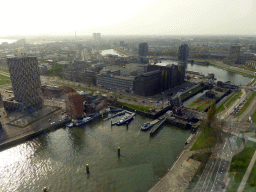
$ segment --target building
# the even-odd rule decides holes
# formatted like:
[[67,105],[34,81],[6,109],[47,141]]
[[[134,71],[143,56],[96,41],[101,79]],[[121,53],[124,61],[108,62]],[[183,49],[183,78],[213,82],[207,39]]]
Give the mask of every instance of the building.
[[229,57],[230,61],[234,63],[238,63],[239,61],[240,50],[241,46],[231,46],[230,49],[230,53]]
[[97,42],[101,41],[101,33],[93,33],[93,38],[95,42]]
[[7,62],[9,69],[10,77],[12,84],[14,94],[14,98],[11,98],[4,101],[4,108],[10,111],[14,111],[22,108],[27,110],[41,108],[43,103],[41,96],[41,87],[40,74],[38,66],[38,62],[37,57],[28,57],[24,55],[20,57],[15,57],[7,58]]
[[138,51],[139,56],[147,56],[148,54],[148,44],[146,43],[140,43],[139,46],[139,53]]
[[120,41],[120,46],[123,47],[125,46],[125,42],[124,41]]
[[189,52],[189,48],[187,44],[184,44],[179,47],[178,56],[178,60],[181,61],[187,61],[188,60]]
[[134,93],[138,95],[146,96],[153,95],[160,92],[161,82],[161,71],[157,70],[155,71],[153,71],[141,74],[140,76],[136,77],[134,84]]

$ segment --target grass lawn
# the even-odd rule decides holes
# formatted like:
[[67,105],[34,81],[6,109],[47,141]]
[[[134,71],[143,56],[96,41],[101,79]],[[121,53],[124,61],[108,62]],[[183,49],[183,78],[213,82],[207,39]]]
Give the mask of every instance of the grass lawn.
[[121,95],[115,94],[111,94],[116,97],[126,98],[132,100],[136,101],[138,100],[132,97],[129,97]]
[[218,107],[216,110],[216,114],[217,114],[225,110],[225,108],[223,104],[223,103],[219,106]]
[[207,131],[202,131],[201,135],[198,138],[194,144],[191,148],[190,151],[198,150],[200,149],[204,149],[209,147],[209,143],[210,144],[215,146],[216,142],[216,138],[213,137],[210,131],[206,130]]
[[235,92],[231,94],[221,105],[217,107],[216,111],[216,115],[217,114],[225,110],[224,104],[225,105],[228,100],[229,102],[229,99],[233,97],[234,94],[237,94]]
[[11,83],[10,77],[5,76],[0,74],[0,85],[4,85],[8,83]]
[[196,110],[200,111],[204,109],[208,106],[212,104],[210,103],[214,102],[211,100],[209,100],[205,102],[196,108]]
[[[200,103],[205,99],[201,98],[198,99],[188,106],[192,108],[193,107]],[[197,101],[200,100],[200,102]]]
[[[235,155],[232,159],[230,170],[230,177],[234,179],[231,184],[227,191],[230,192],[237,191],[238,188],[247,169],[247,168],[256,149],[256,147],[252,141],[248,141],[246,145],[244,150],[238,154]],[[248,187],[249,186],[254,187],[256,186],[255,179],[256,175],[255,166],[254,164],[254,170],[252,170],[251,174],[247,182]],[[234,173],[237,172],[237,173],[234,177]]]
[[236,117],[240,116],[246,109],[250,104],[256,95],[256,92],[253,92],[252,94],[244,105],[241,109],[235,116]]
[[252,79],[254,80],[248,85],[251,85],[255,82],[256,78]]
[[230,105],[231,107],[231,103],[232,105],[242,94],[241,90],[238,90],[240,91],[235,94],[235,95],[226,105],[227,109]]
[[188,91],[185,93],[181,95],[181,99],[183,100],[191,95],[196,92],[204,88],[200,85],[200,86],[197,87],[189,91]]
[[[97,90],[89,88],[81,87],[82,86],[79,87],[75,85],[63,83],[58,82],[54,81],[52,81],[52,83],[60,85],[64,85],[70,87],[83,90],[87,91],[96,92]],[[101,93],[106,94],[109,92],[103,91],[98,91]]]
[[150,112],[152,109],[153,108],[141,105],[138,105],[125,103],[118,101],[117,102],[117,106],[121,107],[124,106],[131,108],[135,110],[146,112]]

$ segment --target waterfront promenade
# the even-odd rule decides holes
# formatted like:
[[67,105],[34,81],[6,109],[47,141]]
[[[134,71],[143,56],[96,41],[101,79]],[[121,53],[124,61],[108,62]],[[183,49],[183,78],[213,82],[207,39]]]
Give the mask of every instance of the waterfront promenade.
[[[23,142],[28,139],[32,137],[48,131],[53,130],[65,123],[66,122],[59,122],[61,115],[61,110],[58,110],[52,113],[41,118],[38,118],[38,120],[31,124],[22,128],[22,127],[15,126],[7,124],[16,117],[11,116],[7,117],[6,113],[1,103],[0,112],[0,119],[2,126],[0,130],[0,151],[15,145]],[[54,125],[50,123],[55,122]],[[50,122],[47,120],[51,119],[51,121]]]

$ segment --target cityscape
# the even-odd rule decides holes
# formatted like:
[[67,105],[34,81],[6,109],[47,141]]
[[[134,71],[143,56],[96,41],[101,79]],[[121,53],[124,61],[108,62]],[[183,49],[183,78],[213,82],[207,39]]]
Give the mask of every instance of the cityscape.
[[[63,9],[70,10],[70,17],[62,16],[69,23],[73,17],[73,24],[68,29],[59,22],[59,28],[53,25],[56,18],[47,21],[52,30],[39,29],[38,21],[44,22],[48,17],[46,13],[45,18],[38,17],[33,29],[27,25],[16,31],[12,27],[4,29],[0,34],[0,192],[15,191],[19,192],[36,191],[50,192],[61,191],[91,191],[178,192],[243,192],[256,191],[256,58],[256,28],[249,24],[256,16],[253,10],[255,3],[251,1],[245,4],[240,0],[235,3],[228,0],[231,6],[223,15],[223,21],[216,15],[210,17],[206,14],[218,9],[224,11],[223,4],[208,2],[195,3],[174,1],[172,5],[166,1],[138,3],[136,8],[129,5],[122,11],[103,3],[108,11],[99,7],[100,14],[106,14],[106,18],[99,19],[96,15],[88,22],[88,26],[81,27],[83,19],[77,19],[72,15],[77,13],[76,18],[83,16],[79,11],[84,10],[78,6],[76,12],[71,11],[73,4],[69,6],[63,3]],[[176,23],[185,24],[185,18],[189,21],[183,29]],[[173,16],[181,11],[183,5],[183,16]],[[245,14],[239,7],[247,8],[248,12]],[[202,9],[200,17],[193,14]],[[237,26],[231,18],[237,16]],[[245,17],[248,24],[242,26]],[[110,1],[115,4],[120,8],[118,2]],[[212,22],[212,28],[206,21]],[[170,18],[169,8],[173,13]],[[116,11],[113,16],[109,11]],[[52,4],[50,10],[57,5]],[[94,8],[97,4],[90,3]],[[108,23],[111,18],[114,23]]]

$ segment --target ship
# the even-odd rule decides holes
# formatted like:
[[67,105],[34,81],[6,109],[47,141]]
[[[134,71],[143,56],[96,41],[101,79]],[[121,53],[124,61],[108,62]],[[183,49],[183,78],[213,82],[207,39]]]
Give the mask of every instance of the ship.
[[94,119],[91,117],[86,117],[81,120],[78,120],[75,124],[76,127],[79,127],[88,123],[92,121]]
[[70,128],[74,126],[75,126],[74,121],[74,119],[72,119],[72,121],[70,123],[66,124],[66,127]]
[[141,126],[141,130],[144,131],[148,130],[149,129],[153,126],[151,123],[145,123]]
[[118,125],[116,126],[122,125],[132,120],[133,119],[133,115],[127,115],[129,116],[125,116],[115,123],[114,125]]

